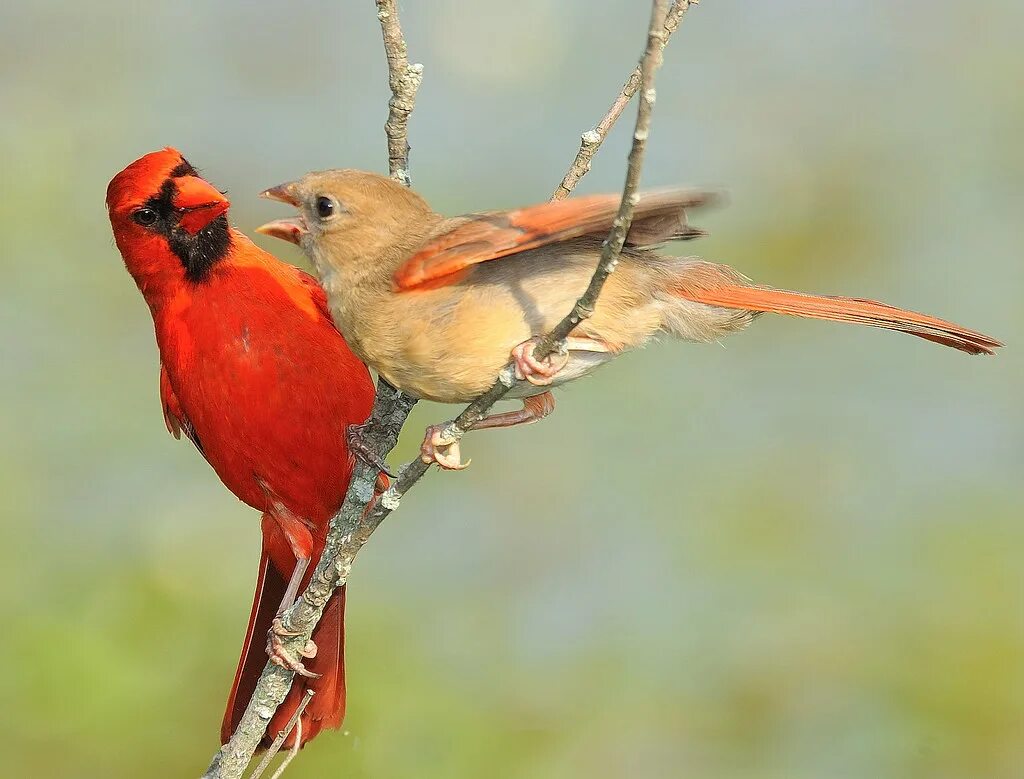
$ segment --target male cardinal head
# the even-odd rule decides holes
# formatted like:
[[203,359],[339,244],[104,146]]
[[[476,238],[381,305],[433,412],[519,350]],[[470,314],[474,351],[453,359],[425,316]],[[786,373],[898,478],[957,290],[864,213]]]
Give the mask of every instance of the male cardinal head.
[[162,280],[200,282],[229,251],[231,238],[225,213],[231,205],[225,195],[198,176],[197,172],[177,150],[169,147],[143,156],[115,176],[108,186],[106,200],[116,242],[128,269],[144,292]]

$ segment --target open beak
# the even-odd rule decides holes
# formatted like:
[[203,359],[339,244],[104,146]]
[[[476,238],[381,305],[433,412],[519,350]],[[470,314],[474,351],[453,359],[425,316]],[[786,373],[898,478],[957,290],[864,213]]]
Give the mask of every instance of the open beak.
[[180,213],[179,225],[191,235],[196,235],[218,217],[224,214],[230,206],[229,200],[219,191],[206,181],[196,176],[183,176],[174,180],[177,192],[173,200],[174,209]]
[[[275,220],[256,228],[256,232],[290,242],[299,245],[302,236],[306,231],[306,224],[301,214],[293,217]],[[300,203],[294,192],[294,182],[280,185],[266,190],[259,195],[261,197],[282,202],[297,207]]]
[[306,225],[301,215],[296,217],[280,219],[269,222],[256,228],[256,232],[266,235],[284,240],[296,244],[300,244],[301,238],[306,231]]
[[294,206],[298,207],[299,201],[294,192],[295,186],[295,182],[289,182],[268,189],[260,193],[259,197],[279,201]]

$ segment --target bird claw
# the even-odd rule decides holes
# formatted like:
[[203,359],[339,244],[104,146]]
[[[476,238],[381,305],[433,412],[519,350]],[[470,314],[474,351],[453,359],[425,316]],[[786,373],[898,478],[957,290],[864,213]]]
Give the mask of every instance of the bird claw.
[[539,339],[532,338],[515,346],[511,351],[511,357],[514,364],[515,377],[519,380],[525,380],[536,386],[546,386],[551,384],[554,378],[567,364],[569,357],[567,352],[555,352],[539,361],[534,355],[534,350]]
[[351,452],[365,462],[391,478],[397,478],[397,476],[375,450],[365,442],[364,435],[372,423],[368,422],[349,425],[346,431],[347,443]]
[[[284,645],[283,638],[301,635],[301,632],[288,629],[284,624],[280,616],[273,620],[269,631],[266,649],[270,662],[306,678],[319,678],[320,674],[315,673],[307,669],[301,659],[297,657]],[[298,653],[301,658],[308,659],[314,658],[317,653],[317,645],[311,640],[307,640]]]
[[281,615],[277,615],[271,623],[270,633],[278,637],[294,637],[302,634],[302,631],[293,630],[285,626]]
[[427,428],[421,448],[420,458],[423,462],[429,464],[435,463],[444,470],[463,470],[471,464],[471,460],[462,463],[459,442],[450,440],[444,435],[445,425],[432,425]]

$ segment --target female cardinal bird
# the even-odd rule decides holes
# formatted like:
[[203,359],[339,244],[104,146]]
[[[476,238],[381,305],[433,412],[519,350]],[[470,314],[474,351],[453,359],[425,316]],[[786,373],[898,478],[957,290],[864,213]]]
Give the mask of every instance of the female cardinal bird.
[[[524,399],[524,410],[490,416],[476,427],[499,427],[535,421],[554,409],[549,388],[582,376],[621,353],[664,333],[686,341],[709,342],[741,330],[763,312],[855,323],[902,331],[974,354],[989,353],[1002,344],[987,336],[936,318],[862,299],[815,296],[757,286],[728,266],[658,254],[649,247],[703,234],[686,224],[686,210],[711,200],[709,193],[680,190],[654,191],[640,197],[617,271],[609,277],[593,314],[570,335],[564,353],[539,361],[533,357],[533,342],[566,315],[589,283],[619,205],[619,195],[599,195],[546,203],[515,210],[446,218],[434,212],[421,197],[386,177],[354,170],[316,172],[262,194],[298,207],[300,216],[268,223],[257,231],[300,244],[316,266],[336,322],[357,355],[399,389],[413,396],[443,402],[468,402],[490,387],[511,354],[518,381],[509,394]],[[457,446],[443,440],[437,427],[429,429],[422,450],[423,459],[449,468],[460,467]]]
[[344,590],[330,601],[306,651],[310,666],[282,651],[277,614],[292,603],[323,549],[329,520],[341,504],[353,469],[347,442],[347,427],[367,419],[375,394],[367,369],[352,353],[330,319],[324,293],[311,276],[275,259],[227,224],[227,198],[202,178],[177,150],[165,148],[133,162],[110,181],[106,201],[116,243],[152,314],[161,361],[160,391],[167,429],[177,438],[184,431],[228,488],[242,501],[262,512],[262,555],[248,630],[222,726],[222,741],[228,740],[247,704],[266,659],[261,637],[270,631],[269,651],[273,660],[302,674],[268,726],[268,741],[285,726],[308,689],[316,692],[289,739],[311,740],[323,727],[339,727],[346,707],[343,656]]

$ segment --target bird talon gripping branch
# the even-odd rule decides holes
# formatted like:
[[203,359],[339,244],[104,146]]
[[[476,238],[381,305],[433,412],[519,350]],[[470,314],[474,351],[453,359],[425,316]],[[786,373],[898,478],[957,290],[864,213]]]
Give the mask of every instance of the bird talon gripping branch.
[[443,424],[429,426],[426,430],[424,439],[421,445],[421,459],[424,463],[435,464],[445,470],[462,470],[468,467],[472,461],[462,462],[459,442],[448,434],[449,424]]
[[346,431],[347,442],[351,452],[369,465],[392,479],[398,477],[390,468],[384,459],[378,454],[374,448],[367,444],[365,439],[367,431],[373,423],[369,420],[363,423],[350,425]]
[[569,359],[568,349],[562,344],[560,348],[540,360],[535,355],[535,348],[540,339],[532,338],[515,346],[511,352],[511,357],[515,367],[515,375],[518,380],[525,380],[536,386],[548,386],[566,365]]
[[301,635],[303,631],[292,630],[285,626],[283,619],[283,615],[278,615],[272,620],[270,630],[275,635],[281,637],[292,637]]
[[308,669],[299,657],[307,659],[315,658],[317,651],[315,643],[310,640],[306,642],[298,652],[299,658],[286,647],[281,637],[272,630],[268,632],[268,639],[266,651],[269,660],[274,664],[291,671],[307,679],[319,679],[321,675]]

